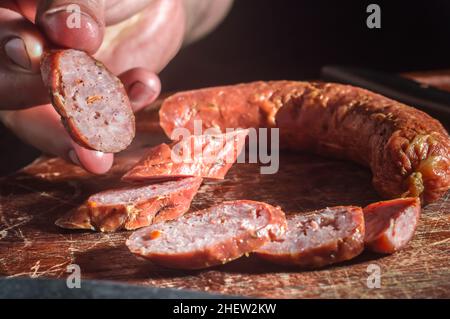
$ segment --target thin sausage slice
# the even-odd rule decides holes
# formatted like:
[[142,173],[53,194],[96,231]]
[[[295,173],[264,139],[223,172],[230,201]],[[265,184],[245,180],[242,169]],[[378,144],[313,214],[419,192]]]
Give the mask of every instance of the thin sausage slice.
[[105,68],[105,66],[84,52],[71,49],[66,50],[56,50],[45,53],[41,63],[41,70],[44,83],[49,88],[52,104],[58,112],[64,125],[74,140],[81,145],[87,148],[109,153],[114,153],[125,149],[133,140],[135,133],[135,118],[128,97],[120,80]]
[[338,206],[308,213],[291,214],[287,215],[287,230],[285,240],[280,242],[272,242],[265,245],[255,251],[256,255],[271,262],[284,265],[295,265],[306,268],[317,268],[354,258],[362,252],[364,248],[364,235],[365,231],[363,213],[361,208],[350,206]]
[[128,187],[104,191],[96,194],[89,197],[85,203],[76,209],[71,211],[56,221],[57,225],[63,228],[76,229],[89,229],[107,232],[123,229],[132,230],[162,221],[174,219],[185,213],[189,208],[191,202],[201,184],[202,179],[197,177],[192,177],[156,184],[149,185]]
[[165,144],[161,144],[153,148],[128,172],[123,176],[123,180],[128,181],[142,181],[156,179],[158,180],[177,177],[197,176],[205,178],[216,179],[223,179],[226,174],[236,160],[244,145],[248,130],[238,130],[227,134],[207,135],[191,135],[169,145]]
[[421,209],[419,198],[402,198],[370,204],[363,209],[366,229],[365,240],[366,247],[371,250],[380,253],[391,254],[405,247],[412,238],[414,234],[420,215]]
[[223,131],[227,128],[239,127],[243,128],[256,127],[279,127],[281,146],[295,150],[307,150],[322,155],[351,160],[369,167],[373,174],[373,185],[382,196],[387,198],[404,197],[422,197],[424,203],[432,202],[442,196],[450,187],[450,138],[440,122],[421,111],[385,97],[354,86],[329,83],[318,83],[283,81],[259,82],[211,88],[178,93],[165,100],[160,110],[160,124],[170,138],[175,128],[184,127],[194,131],[194,121],[200,120],[204,128],[215,127]]
[[128,247],[134,254],[148,259],[157,264],[172,268],[189,269],[199,269],[226,263],[254,250],[268,242],[282,238],[286,227],[286,222],[283,211],[265,203],[245,200],[238,201],[226,202],[213,207],[183,216],[177,220],[153,225],[134,232],[126,243]]

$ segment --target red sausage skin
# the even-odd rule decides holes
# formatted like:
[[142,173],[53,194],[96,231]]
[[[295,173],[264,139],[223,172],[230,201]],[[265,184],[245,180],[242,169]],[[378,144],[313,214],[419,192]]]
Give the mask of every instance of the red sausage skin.
[[363,209],[366,227],[365,244],[368,249],[378,253],[390,254],[402,249],[407,245],[412,238],[418,223],[421,211],[420,200],[417,198],[402,198],[392,200],[379,202],[368,205]]

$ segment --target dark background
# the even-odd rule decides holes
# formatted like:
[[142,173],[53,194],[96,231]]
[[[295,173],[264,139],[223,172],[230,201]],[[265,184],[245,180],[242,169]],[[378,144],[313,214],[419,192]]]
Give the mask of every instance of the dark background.
[[[232,10],[220,26],[212,33],[203,39],[183,49],[161,74],[163,91],[170,91],[256,80],[294,79],[292,80],[318,79],[321,67],[327,64],[340,64],[364,66],[394,72],[413,71],[450,68],[450,1],[446,0],[415,1],[397,0],[382,1],[342,0],[235,0]],[[38,156],[39,152],[21,142],[0,125],[0,143],[1,155],[0,176],[23,166]],[[381,6],[381,29],[368,29],[366,25],[366,8],[369,3],[375,3]]]
[[[450,68],[450,0],[419,1],[391,0],[387,1],[337,0],[235,0],[234,6],[225,20],[212,34],[182,50],[161,74],[164,90],[175,90],[255,80],[284,79],[311,79],[318,78],[321,66],[328,64],[349,64],[381,69],[395,72],[444,68]],[[369,3],[375,3],[381,6],[381,29],[368,29],[366,25],[366,9]]]

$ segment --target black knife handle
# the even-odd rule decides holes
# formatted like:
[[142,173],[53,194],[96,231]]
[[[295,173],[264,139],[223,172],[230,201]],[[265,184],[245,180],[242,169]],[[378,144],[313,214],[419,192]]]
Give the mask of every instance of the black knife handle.
[[426,112],[432,116],[440,120],[448,129],[450,126],[450,93],[400,76],[378,71],[367,69],[354,67],[332,66],[324,66],[321,71],[321,76],[325,81],[343,83],[365,88],[369,90],[383,95],[411,106],[413,106]]

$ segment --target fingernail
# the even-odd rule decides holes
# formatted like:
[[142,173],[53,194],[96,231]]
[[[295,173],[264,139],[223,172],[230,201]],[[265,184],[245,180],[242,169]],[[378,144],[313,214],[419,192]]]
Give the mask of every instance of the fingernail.
[[130,87],[129,92],[129,96],[132,103],[140,103],[146,101],[152,97],[155,93],[152,89],[143,83],[138,81],[138,82],[133,83]]
[[44,32],[48,38],[59,46],[66,47],[71,47],[91,53],[94,53],[100,45],[102,40],[102,23],[96,20],[93,14],[87,13],[84,9],[79,12],[72,12],[66,10],[68,9],[59,7],[48,10],[42,17],[39,22]]
[[57,27],[61,27],[62,22],[64,22],[68,28],[72,29],[77,28],[81,28],[86,24],[89,26],[93,25],[97,26],[97,21],[89,14],[83,11],[72,11],[67,7],[57,7],[49,10],[45,12],[43,21],[49,26]]
[[5,53],[12,63],[26,70],[31,70],[31,61],[27,52],[25,44],[23,40],[19,38],[13,38],[4,44],[4,49]]
[[81,164],[75,151],[74,150],[70,150],[68,154],[69,157],[71,161],[75,164],[79,166],[81,166]]

